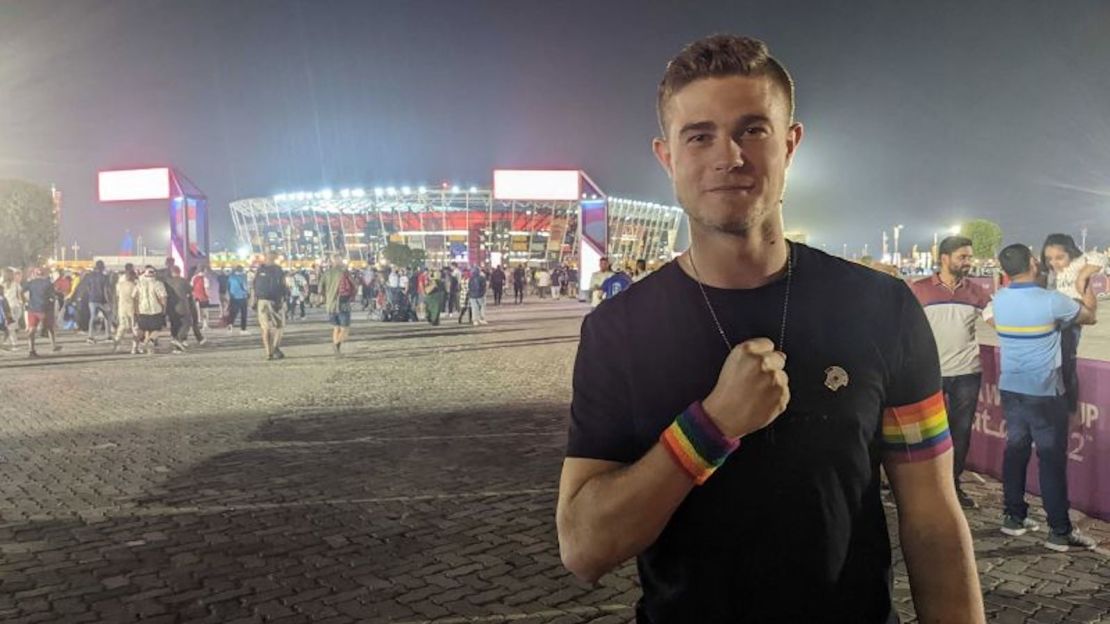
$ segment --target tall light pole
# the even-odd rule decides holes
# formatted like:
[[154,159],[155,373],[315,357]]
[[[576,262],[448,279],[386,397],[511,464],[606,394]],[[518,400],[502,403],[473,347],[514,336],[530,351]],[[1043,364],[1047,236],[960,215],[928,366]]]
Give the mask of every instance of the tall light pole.
[[894,264],[899,265],[900,263],[899,245],[899,241],[900,231],[903,229],[904,225],[900,224],[893,227],[894,250],[893,254]]
[[1088,232],[1087,226],[1084,226],[1081,230],[1081,246],[1080,244],[1081,251],[1086,252],[1086,240]]

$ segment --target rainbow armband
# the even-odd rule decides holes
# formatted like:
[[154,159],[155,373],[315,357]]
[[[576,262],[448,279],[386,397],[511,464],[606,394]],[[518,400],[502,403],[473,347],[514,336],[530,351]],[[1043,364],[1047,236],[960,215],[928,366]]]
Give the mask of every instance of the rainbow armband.
[[884,410],[882,422],[882,448],[885,460],[897,463],[911,463],[928,460],[938,456],[952,448],[952,443],[943,394],[939,392],[917,403],[903,406],[889,407]]
[[680,467],[692,477],[698,485],[702,485],[740,444],[740,438],[728,438],[707,415],[700,402],[694,402],[674,420],[674,422],[660,435],[660,442]]

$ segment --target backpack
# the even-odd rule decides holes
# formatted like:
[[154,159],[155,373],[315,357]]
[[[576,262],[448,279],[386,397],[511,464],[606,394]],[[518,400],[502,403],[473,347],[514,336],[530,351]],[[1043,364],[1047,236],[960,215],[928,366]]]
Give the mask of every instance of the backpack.
[[341,299],[350,299],[355,293],[355,285],[348,272],[342,271],[338,289],[338,294]]
[[285,287],[282,272],[279,268],[268,266],[262,266],[259,270],[254,281],[255,294],[258,299],[274,301],[281,301],[284,297],[284,293]]

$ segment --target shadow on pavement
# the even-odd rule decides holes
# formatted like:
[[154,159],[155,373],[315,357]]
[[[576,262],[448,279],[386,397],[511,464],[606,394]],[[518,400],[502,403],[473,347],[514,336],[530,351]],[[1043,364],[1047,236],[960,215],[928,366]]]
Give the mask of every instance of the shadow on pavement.
[[406,622],[546,612],[534,621],[593,622],[610,604],[628,621],[637,592],[630,565],[593,588],[575,582],[559,561],[554,524],[555,491],[565,445],[566,405],[506,406],[502,408],[437,412],[338,410],[268,419],[236,450],[215,455],[173,475],[133,503],[101,520],[51,520],[0,525],[0,619],[42,614],[48,622],[81,615],[94,621],[182,621],[198,617],[219,623],[252,616],[268,620],[297,615],[302,620]]

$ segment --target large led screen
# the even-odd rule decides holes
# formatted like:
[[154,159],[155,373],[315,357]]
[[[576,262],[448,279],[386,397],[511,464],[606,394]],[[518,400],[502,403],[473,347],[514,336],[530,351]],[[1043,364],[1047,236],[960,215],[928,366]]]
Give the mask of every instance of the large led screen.
[[100,202],[150,200],[166,199],[170,198],[170,173],[168,168],[151,168],[145,169],[103,171],[98,172],[98,196]]
[[578,170],[494,170],[494,198],[498,200],[575,201],[579,199],[580,186],[579,182],[580,174]]

